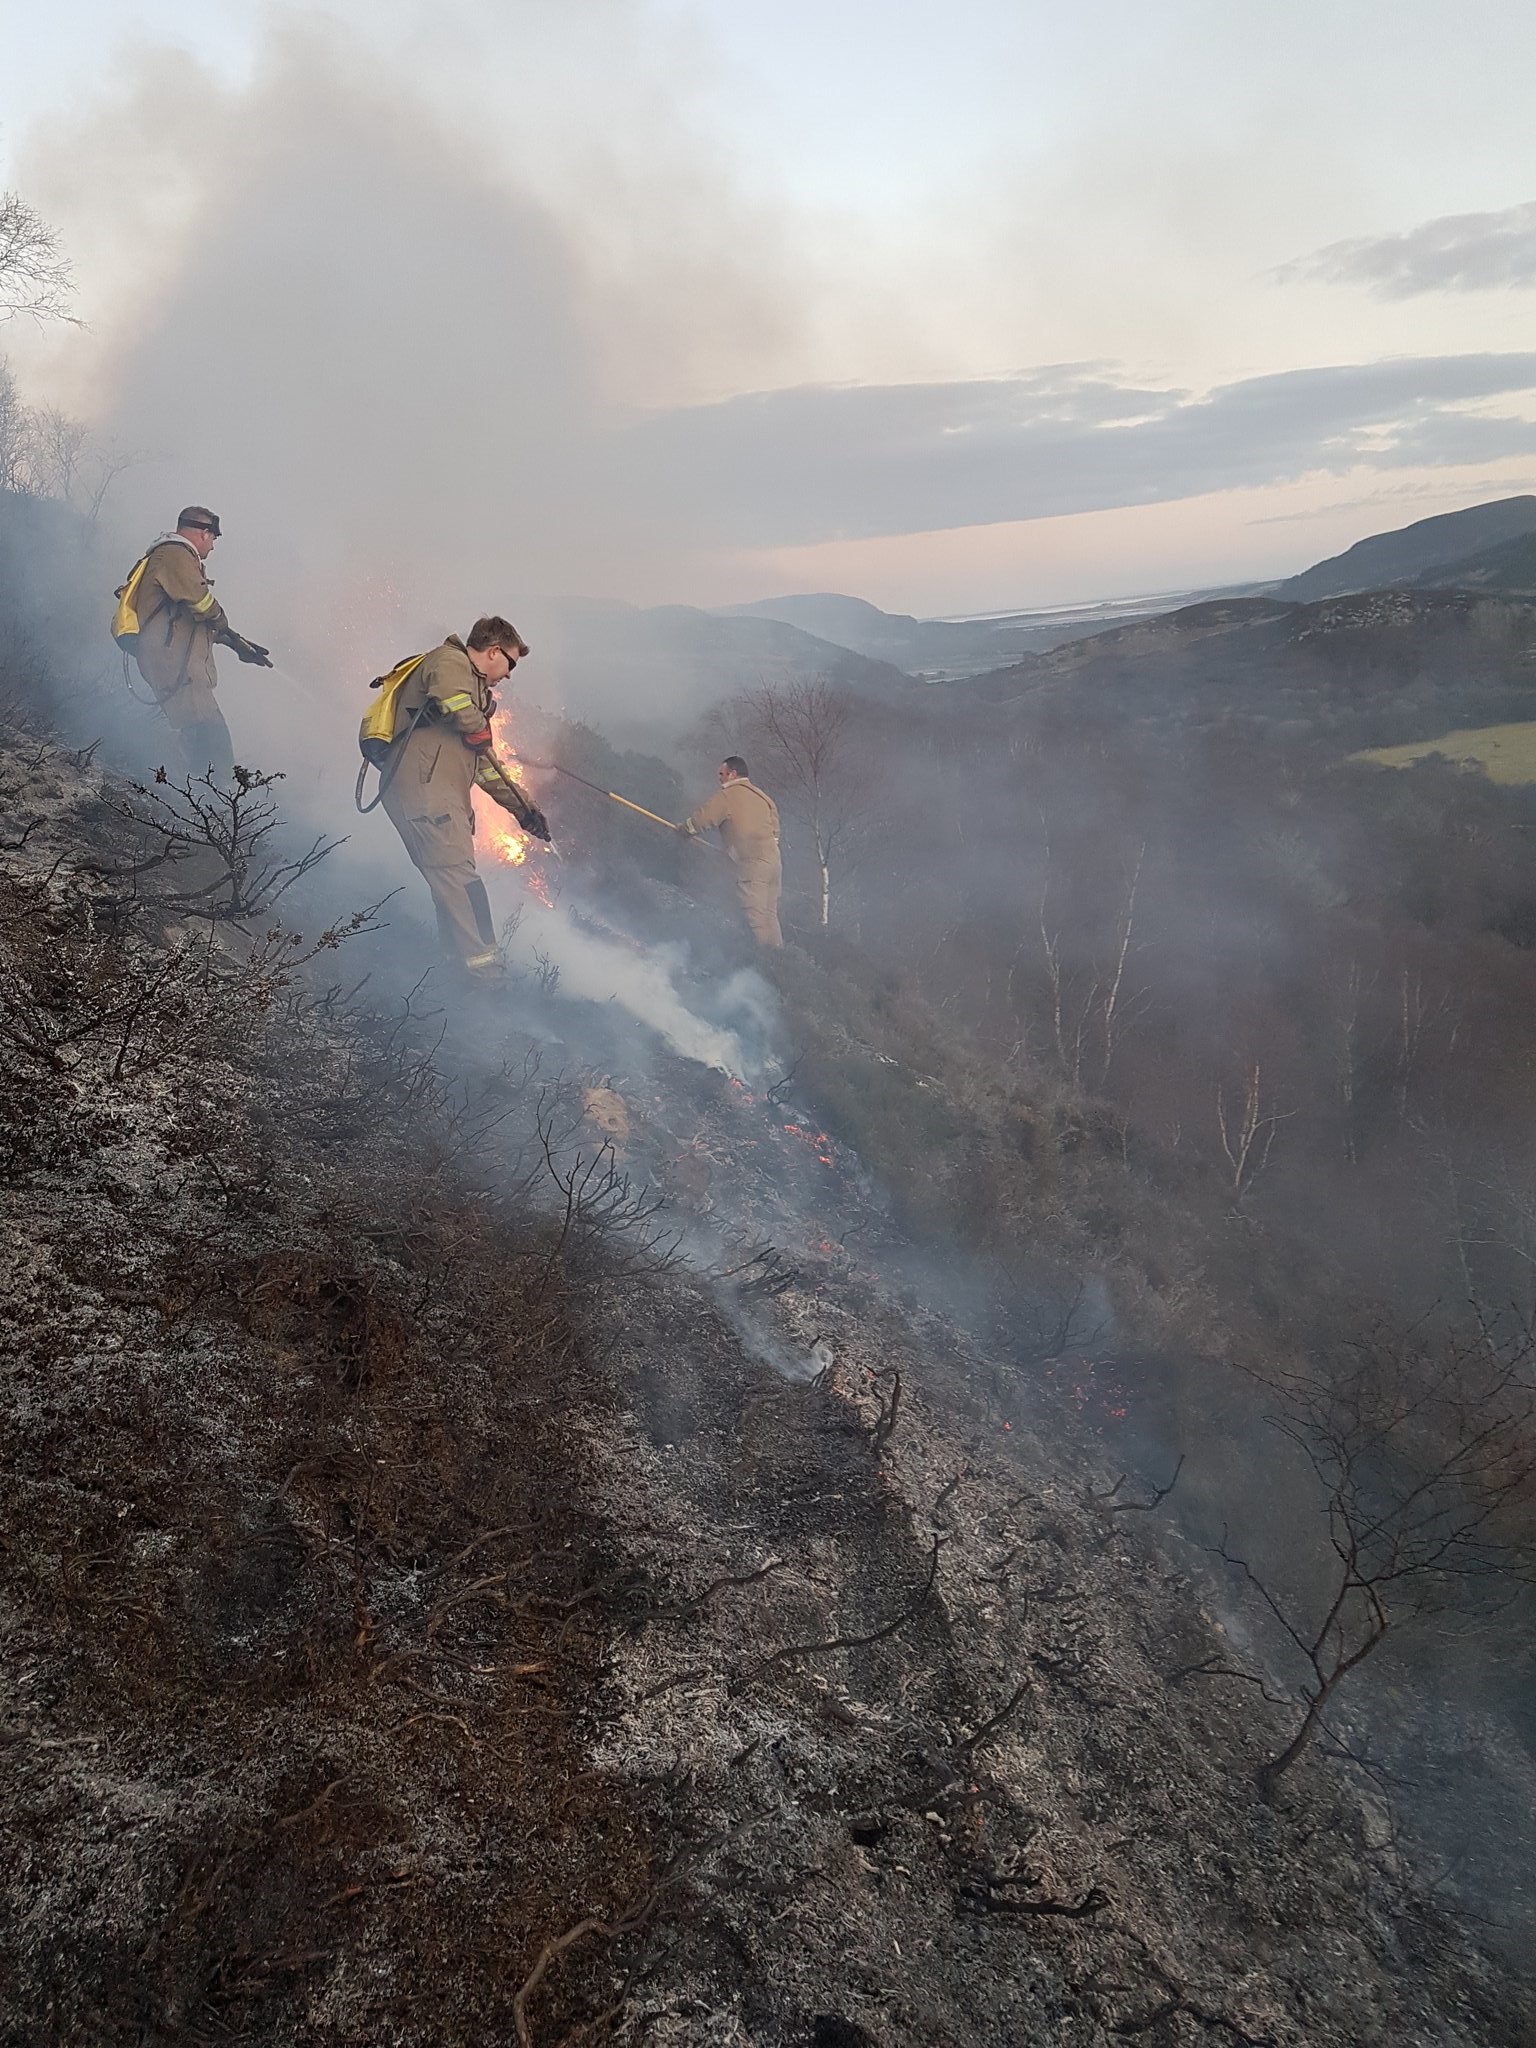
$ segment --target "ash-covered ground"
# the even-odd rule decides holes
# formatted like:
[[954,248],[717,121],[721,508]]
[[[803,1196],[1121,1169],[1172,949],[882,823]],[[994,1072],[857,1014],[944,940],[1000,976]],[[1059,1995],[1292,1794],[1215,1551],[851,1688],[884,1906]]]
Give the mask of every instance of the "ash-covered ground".
[[[384,941],[315,920],[301,881],[272,919],[207,920],[208,850],[169,844],[146,796],[75,757],[9,734],[0,766],[0,1126],[7,1214],[3,1936],[5,2041],[358,2043],[905,2044],[1511,2044],[1536,2040],[1522,1986],[1425,1885],[1372,1783],[1335,1761],[1304,1761],[1268,1802],[1254,1782],[1289,1721],[1252,1687],[1192,1681],[1226,1636],[1150,1501],[1158,1470],[1109,1495],[1103,1449],[1044,1372],[1031,1391],[912,1278],[917,1256],[854,1157],[796,1107],[793,1077],[752,1055],[735,1075],[707,1066],[526,951],[507,991],[469,1005],[396,963],[346,994]],[[729,1013],[682,1007],[741,1048],[750,1001],[737,984]]]

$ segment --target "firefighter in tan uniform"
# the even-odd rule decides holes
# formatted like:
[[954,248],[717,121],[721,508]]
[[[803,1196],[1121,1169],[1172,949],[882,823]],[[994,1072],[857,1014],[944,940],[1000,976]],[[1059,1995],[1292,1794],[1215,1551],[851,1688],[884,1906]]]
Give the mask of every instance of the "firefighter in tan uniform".
[[175,533],[154,545],[146,558],[135,601],[140,624],[133,655],[167,722],[176,731],[192,773],[228,778],[234,759],[230,731],[216,700],[215,644],[229,646],[241,662],[271,668],[269,651],[234,632],[206,577],[204,564],[221,532],[218,516],[202,506],[189,506],[180,513]]
[[478,620],[464,641],[455,636],[427,654],[402,687],[397,713],[396,737],[381,772],[382,804],[431,891],[444,950],[474,976],[491,977],[502,969],[486,888],[475,870],[472,793],[477,786],[513,815],[523,829],[548,842],[551,834],[542,813],[496,761],[490,722],[496,707],[494,686],[505,681],[528,648],[509,621],[491,615]]
[[735,865],[737,889],[745,919],[756,941],[765,948],[782,949],[783,941],[777,914],[782,880],[779,815],[773,800],[750,781],[745,759],[731,755],[719,767],[720,790],[691,814],[679,830],[691,836],[718,826],[725,851]]

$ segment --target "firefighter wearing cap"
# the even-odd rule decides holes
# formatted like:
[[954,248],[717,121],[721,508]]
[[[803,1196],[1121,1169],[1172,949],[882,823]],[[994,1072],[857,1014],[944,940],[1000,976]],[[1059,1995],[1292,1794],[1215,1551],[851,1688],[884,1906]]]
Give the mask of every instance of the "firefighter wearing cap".
[[737,755],[724,759],[718,771],[720,790],[691,814],[680,829],[691,836],[718,826],[725,851],[735,866],[737,889],[746,922],[758,944],[769,949],[782,948],[783,940],[778,918],[778,905],[782,880],[779,813],[772,799],[750,781],[746,761]]
[[516,818],[522,828],[547,841],[551,835],[542,813],[496,761],[490,722],[496,708],[494,686],[505,681],[528,648],[509,621],[494,615],[479,619],[464,641],[454,636],[425,656],[402,687],[396,714],[396,738],[381,772],[382,804],[431,892],[444,950],[476,978],[494,976],[502,967],[486,890],[477,874],[474,854],[472,792],[477,786]]
[[218,516],[205,507],[193,505],[180,512],[175,532],[150,549],[135,593],[140,629],[134,648],[135,659],[164,716],[177,733],[192,771],[227,777],[234,763],[230,731],[216,700],[215,643],[230,647],[242,662],[271,668],[269,651],[234,632],[214,595],[203,565],[221,531]]

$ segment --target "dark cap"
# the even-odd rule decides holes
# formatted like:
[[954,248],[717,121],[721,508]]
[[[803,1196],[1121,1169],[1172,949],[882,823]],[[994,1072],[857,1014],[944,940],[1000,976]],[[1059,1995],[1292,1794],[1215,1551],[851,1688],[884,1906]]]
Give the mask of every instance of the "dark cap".
[[215,538],[221,537],[221,528],[218,516],[207,508],[199,505],[192,505],[184,508],[178,516],[177,525],[178,529],[189,527],[201,527],[211,530]]

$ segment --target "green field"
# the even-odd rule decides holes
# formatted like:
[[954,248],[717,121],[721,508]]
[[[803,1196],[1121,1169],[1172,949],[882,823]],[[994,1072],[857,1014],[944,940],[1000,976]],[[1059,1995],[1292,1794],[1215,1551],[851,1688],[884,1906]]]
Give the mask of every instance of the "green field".
[[1350,758],[1392,768],[1404,768],[1437,754],[1456,764],[1479,768],[1498,784],[1519,785],[1536,783],[1536,722],[1522,722],[1482,728],[1455,730],[1429,741],[1400,746],[1366,750]]

